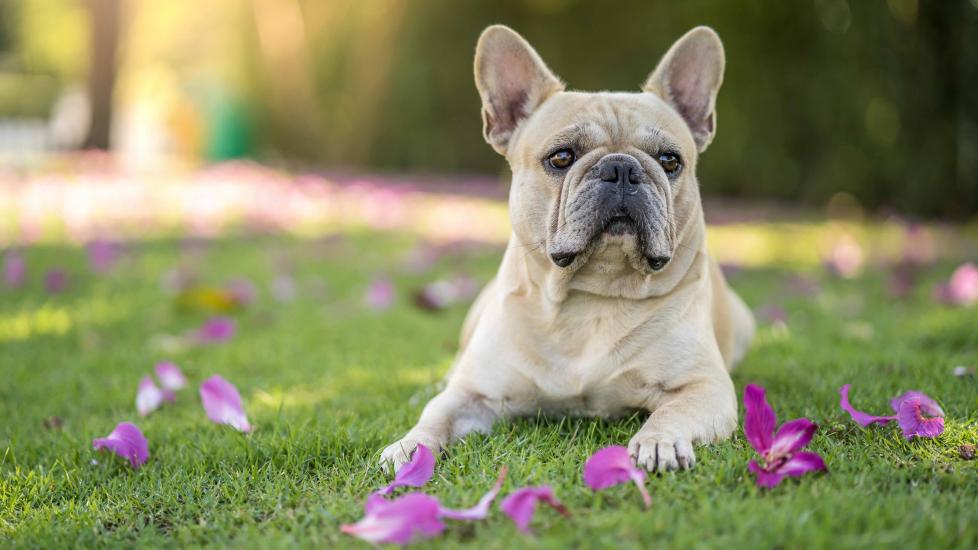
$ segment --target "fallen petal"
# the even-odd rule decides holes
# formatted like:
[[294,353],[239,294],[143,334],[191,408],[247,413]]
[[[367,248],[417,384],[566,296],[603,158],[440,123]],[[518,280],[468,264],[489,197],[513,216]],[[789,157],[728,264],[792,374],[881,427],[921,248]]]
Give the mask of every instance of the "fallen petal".
[[796,454],[777,469],[777,473],[788,476],[794,477],[798,477],[808,472],[815,471],[824,471],[827,469],[822,458],[817,453],[804,451]]
[[25,261],[22,253],[18,250],[9,250],[4,257],[4,264],[3,268],[4,274],[4,281],[7,286],[12,288],[21,286],[26,280],[27,271]]
[[773,437],[777,422],[776,414],[766,400],[764,387],[749,383],[744,389],[744,404],[745,408],[744,431],[747,440],[758,453],[763,455],[769,452],[773,443]]
[[233,318],[226,317],[214,317],[209,319],[197,330],[195,335],[198,342],[205,343],[218,343],[223,342],[233,337],[236,331],[236,324]]
[[252,303],[256,300],[258,293],[256,286],[249,280],[245,278],[236,278],[230,280],[224,285],[224,289],[230,297],[232,302],[240,306],[246,306]]
[[767,488],[771,488],[779,484],[785,476],[785,474],[777,472],[769,472],[762,467],[755,461],[752,459],[748,466],[750,471],[756,474],[756,485]]
[[395,297],[395,292],[393,283],[389,279],[383,278],[378,278],[371,282],[367,290],[365,300],[368,307],[374,310],[383,310],[388,308],[393,304]]
[[51,294],[60,293],[66,289],[68,282],[68,277],[66,271],[56,268],[46,272],[44,276],[44,287],[47,292]]
[[[943,412],[935,402],[925,395],[915,392],[909,392],[894,400],[894,403],[900,402],[897,412],[897,421],[905,438],[919,437],[930,438],[939,436],[944,430],[944,423]],[[932,416],[928,418],[924,416],[925,413]],[[909,397],[904,397],[908,394],[916,394]]]
[[214,375],[201,384],[199,392],[206,413],[209,419],[216,423],[229,425],[242,432],[250,432],[252,428],[243,409],[241,397],[235,386],[218,375]]
[[164,393],[156,386],[151,377],[147,375],[140,380],[137,391],[136,404],[137,410],[140,416],[146,416],[160,407],[164,399]]
[[630,480],[635,483],[641,494],[646,507],[651,506],[651,498],[645,486],[645,473],[635,466],[626,448],[621,446],[610,446],[599,450],[592,455],[584,465],[583,478],[586,484],[594,490],[601,490]]
[[910,390],[890,401],[891,406],[898,414],[904,402],[909,401],[916,401],[920,406],[923,412],[930,416],[939,417],[943,417],[944,413],[940,406],[935,400],[923,393],[915,390]]
[[171,392],[177,391],[183,388],[187,385],[187,381],[185,377],[178,367],[173,362],[160,362],[155,365],[154,370],[162,388]]
[[398,470],[394,480],[391,484],[376,493],[379,495],[385,495],[389,494],[398,487],[408,486],[413,487],[419,487],[424,485],[433,477],[435,462],[435,458],[430,450],[425,445],[418,445],[414,453],[410,462],[405,464]]
[[514,522],[519,530],[524,533],[530,533],[529,525],[533,518],[538,502],[544,502],[563,515],[568,517],[570,513],[564,505],[557,500],[549,486],[539,486],[537,487],[527,487],[519,489],[508,496],[501,502],[500,507],[505,514]]
[[948,290],[952,302],[957,305],[970,305],[978,301],[978,266],[972,263],[965,263],[957,268],[953,273],[948,284]]
[[440,518],[440,504],[436,498],[420,493],[409,493],[391,501],[375,496],[370,497],[366,506],[367,511],[365,517],[355,524],[347,524],[340,527],[342,532],[374,544],[389,543],[404,545],[436,536],[442,533],[445,527]]
[[90,265],[93,271],[100,273],[106,273],[114,266],[120,255],[120,251],[117,244],[102,239],[91,242],[87,247],[88,256]]
[[840,407],[847,412],[856,423],[865,427],[875,423],[885,424],[897,418],[894,416],[876,416],[857,410],[850,404],[849,397],[850,384],[845,384],[840,389]]
[[485,518],[488,514],[491,505],[501,489],[506,476],[508,472],[508,466],[503,466],[500,470],[497,480],[493,487],[483,496],[475,506],[467,509],[458,510],[440,507],[440,516],[452,519],[461,520],[480,520]]
[[770,454],[778,457],[790,455],[798,451],[808,445],[817,429],[817,425],[807,418],[801,418],[787,422],[781,426],[774,438]]
[[139,428],[130,422],[124,422],[117,425],[115,429],[105,438],[98,438],[93,440],[93,446],[94,450],[108,449],[121,457],[129,460],[132,468],[137,469],[149,459],[148,443]]

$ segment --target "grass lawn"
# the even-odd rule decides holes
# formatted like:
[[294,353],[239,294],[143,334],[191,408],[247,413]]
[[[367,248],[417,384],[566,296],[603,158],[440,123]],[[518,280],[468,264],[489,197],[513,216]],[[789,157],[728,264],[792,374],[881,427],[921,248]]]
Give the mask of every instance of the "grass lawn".
[[[174,240],[137,244],[109,275],[91,274],[81,248],[36,246],[25,253],[32,276],[28,288],[0,293],[0,546],[66,547],[71,546],[368,546],[339,532],[339,525],[359,520],[366,495],[389,480],[376,466],[379,450],[409,429],[450,363],[465,306],[430,313],[414,306],[409,293],[435,278],[463,270],[484,281],[492,275],[502,250],[478,249],[445,255],[431,271],[417,275],[404,267],[405,251],[415,244],[411,237],[361,232],[338,240],[309,241],[272,237],[218,240],[193,253],[202,280],[216,285],[232,277],[248,276],[264,290],[257,302],[237,313],[239,333],[227,343],[176,351],[167,348],[161,335],[178,335],[199,325],[208,315],[182,309],[160,287],[161,275],[191,253]],[[972,547],[978,546],[978,461],[959,458],[958,445],[978,442],[978,379],[951,375],[954,366],[978,364],[978,307],[953,309],[933,304],[931,290],[955,265],[930,266],[911,298],[899,301],[887,296],[885,272],[874,268],[854,280],[832,279],[816,268],[805,273],[822,288],[811,296],[792,289],[791,277],[799,271],[778,265],[740,270],[730,280],[752,307],[777,303],[788,312],[787,329],[763,323],[752,352],[733,375],[739,393],[750,381],[764,386],[781,421],[807,415],[821,426],[810,448],[825,457],[830,473],[788,480],[773,490],[757,489],[746,465],[755,454],[742,436],[699,450],[696,469],[651,478],[652,508],[644,511],[634,486],[623,485],[595,494],[580,480],[584,461],[601,446],[626,443],[643,418],[616,420],[532,418],[499,425],[491,436],[471,436],[440,457],[429,491],[451,507],[469,506],[491,486],[501,465],[511,467],[502,495],[518,486],[549,483],[574,515],[568,519],[542,508],[534,520],[535,537],[522,536],[497,508],[484,523],[451,522],[445,535],[418,547],[677,547],[757,548]],[[905,441],[895,426],[860,429],[838,408],[838,387],[850,382],[856,408],[886,414],[890,397],[914,388],[936,397],[947,413],[947,430],[938,439]],[[237,384],[255,431],[246,436],[206,420],[196,386],[213,373]],[[137,382],[164,358],[175,361],[192,381],[176,400],[143,420],[133,407]],[[151,460],[135,472],[119,458],[92,450],[90,442],[126,419],[137,423],[150,441]],[[392,276],[400,293],[395,307],[378,313],[362,306],[365,283],[378,272]],[[300,290],[291,303],[275,302],[266,290],[280,262],[288,263]],[[68,268],[72,279],[66,292],[51,296],[41,290],[41,271],[54,265]],[[56,416],[62,426],[45,428]]]

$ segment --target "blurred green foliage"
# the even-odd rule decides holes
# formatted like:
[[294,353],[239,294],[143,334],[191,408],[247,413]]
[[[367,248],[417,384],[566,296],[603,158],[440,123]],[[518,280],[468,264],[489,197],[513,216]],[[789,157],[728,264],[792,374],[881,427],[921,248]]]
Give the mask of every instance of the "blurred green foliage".
[[[839,191],[848,192],[870,207],[888,206],[923,215],[969,216],[978,209],[978,6],[966,0],[779,1],[771,0],[669,2],[665,1],[503,0],[490,2],[427,0],[394,4],[369,2],[345,4],[346,22],[311,34],[316,92],[330,149],[319,154],[331,162],[391,170],[498,171],[503,163],[482,140],[478,98],[470,75],[474,45],[480,30],[490,23],[506,23],[524,35],[571,88],[590,90],[636,90],[670,44],[691,26],[712,25],[725,41],[728,59],[726,79],[718,101],[718,136],[701,165],[700,180],[705,193],[823,202]],[[370,137],[348,148],[345,140],[360,133]],[[361,81],[376,87],[379,79],[383,90],[362,90]],[[312,1],[303,4],[308,17],[316,16]],[[371,48],[371,37],[381,32],[385,38]],[[374,70],[373,80],[356,76]]]
[[[475,41],[485,25],[504,22],[523,34],[572,89],[636,90],[669,45],[693,25],[712,25],[725,41],[728,59],[726,79],[718,101],[718,136],[701,164],[700,180],[705,194],[823,203],[839,192],[849,193],[866,207],[895,209],[923,216],[971,217],[978,211],[978,0],[688,0],[680,3],[663,0],[213,0],[205,4],[121,0],[126,15],[120,45],[117,103],[131,101],[137,92],[150,90],[171,102],[166,120],[183,119],[184,149],[205,155],[223,147],[210,142],[198,147],[194,135],[239,137],[231,151],[256,150],[263,160],[298,160],[309,165],[386,171],[499,173],[505,164],[482,140],[479,104],[471,73]],[[0,12],[0,116],[41,116],[54,102],[59,88],[83,79],[89,63],[86,0],[4,0]],[[219,128],[210,127],[228,119],[210,97],[232,98],[246,123]]]

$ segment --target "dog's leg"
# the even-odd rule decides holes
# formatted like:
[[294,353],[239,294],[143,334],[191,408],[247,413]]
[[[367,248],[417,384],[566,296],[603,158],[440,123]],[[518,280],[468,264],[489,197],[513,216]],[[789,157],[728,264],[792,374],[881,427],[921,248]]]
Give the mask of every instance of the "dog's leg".
[[426,405],[417,424],[399,441],[385,448],[381,457],[381,464],[386,469],[391,467],[395,471],[408,461],[418,445],[422,444],[436,454],[451,441],[472,432],[489,433],[498,414],[489,405],[485,397],[471,392],[449,386]]
[[629,453],[638,466],[651,471],[662,471],[691,468],[695,464],[694,443],[709,443],[730,436],[737,424],[737,403],[733,383],[725,373],[698,379],[670,392],[653,412],[647,421],[629,443]]

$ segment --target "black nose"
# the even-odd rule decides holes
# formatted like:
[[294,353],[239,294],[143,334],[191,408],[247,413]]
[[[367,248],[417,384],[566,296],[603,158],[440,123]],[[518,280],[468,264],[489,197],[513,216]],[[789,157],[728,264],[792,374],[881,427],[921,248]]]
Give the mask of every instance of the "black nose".
[[641,167],[636,160],[632,157],[624,155],[609,155],[600,161],[598,176],[603,182],[613,183],[624,185],[626,182],[634,185],[641,183]]
[[572,253],[552,253],[551,256],[552,260],[557,266],[562,267],[566,267],[570,265],[574,260],[576,258],[576,254]]
[[668,256],[651,256],[647,258],[647,260],[650,267],[653,271],[658,271],[662,269],[667,265],[671,258]]

